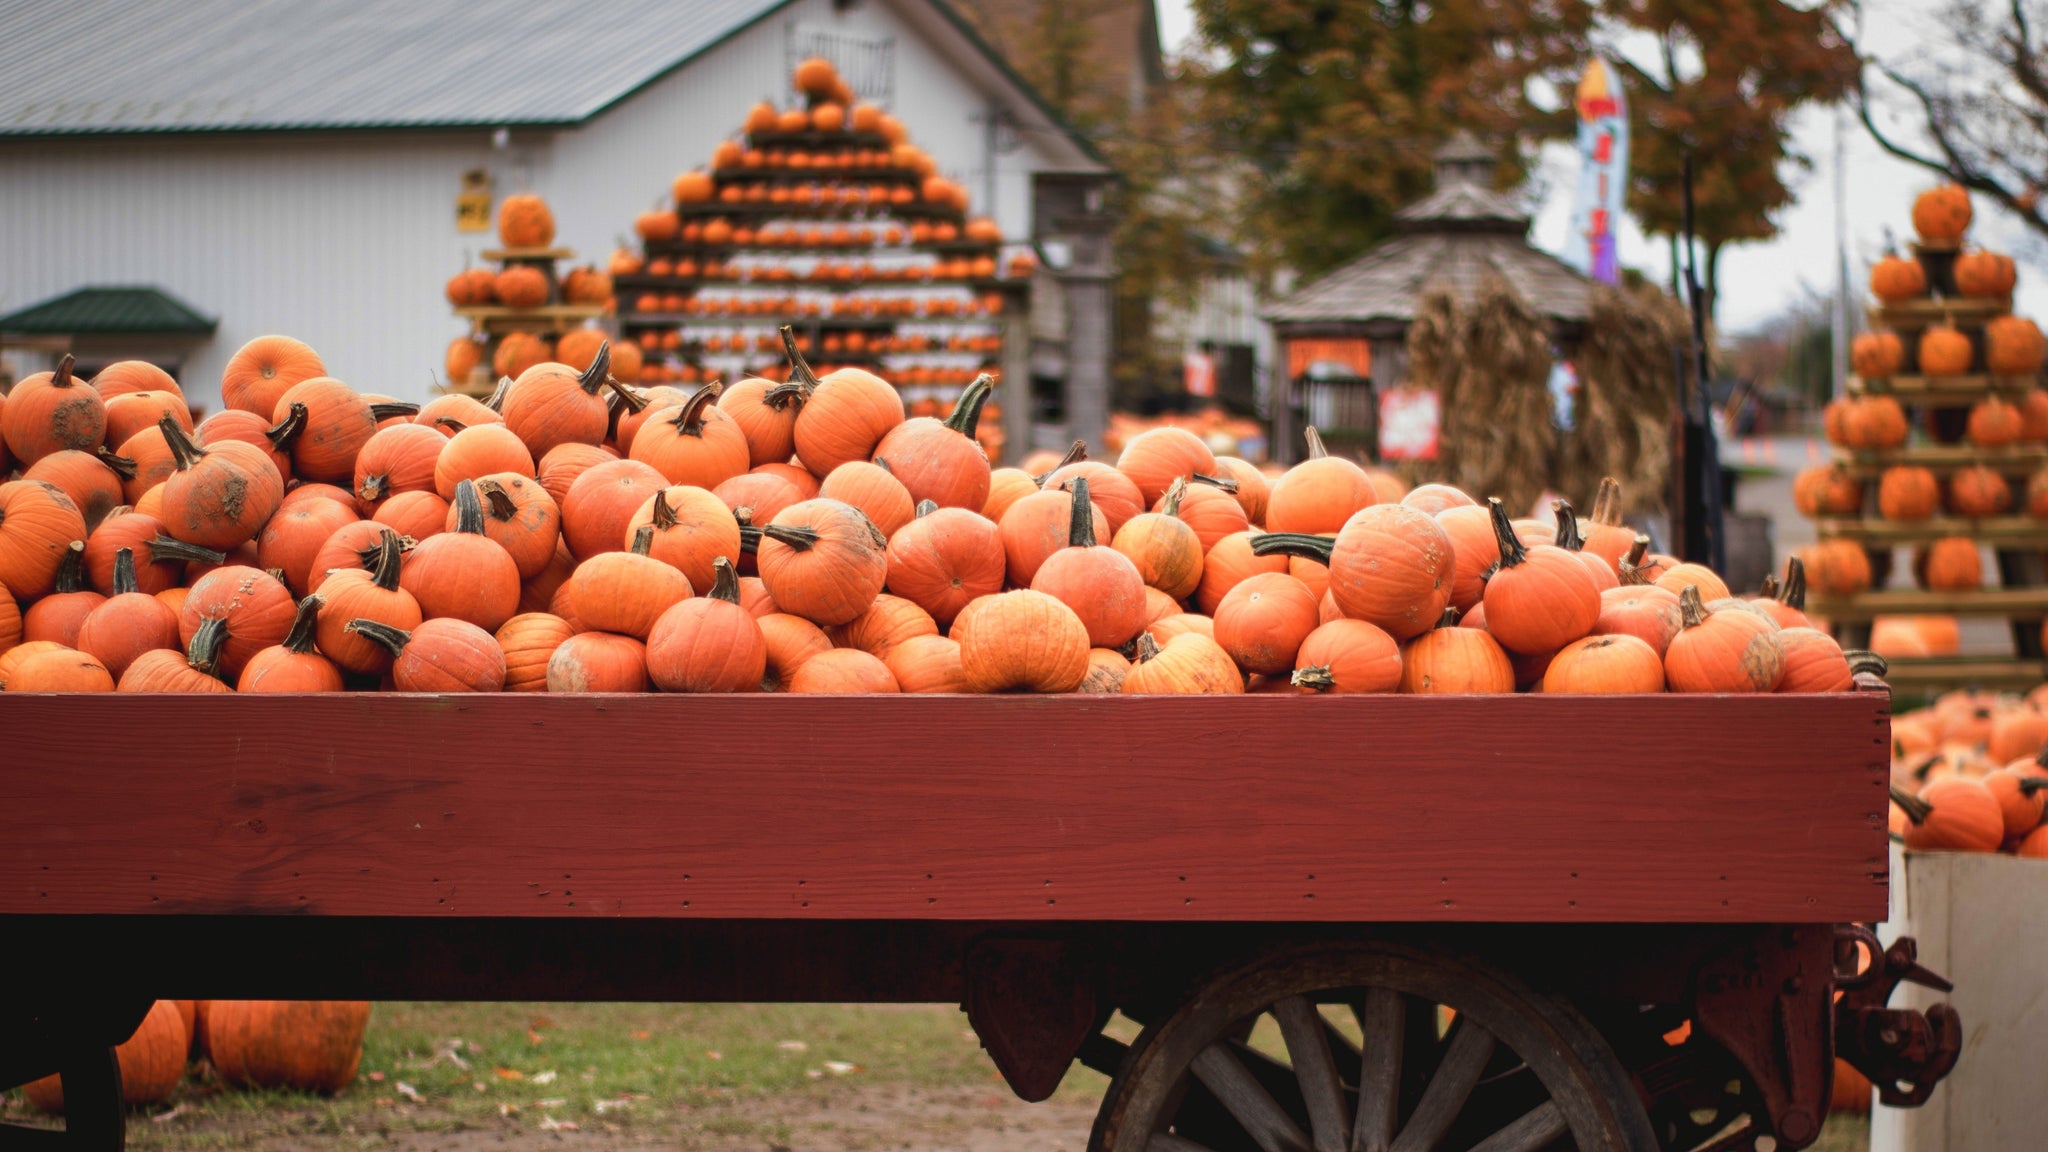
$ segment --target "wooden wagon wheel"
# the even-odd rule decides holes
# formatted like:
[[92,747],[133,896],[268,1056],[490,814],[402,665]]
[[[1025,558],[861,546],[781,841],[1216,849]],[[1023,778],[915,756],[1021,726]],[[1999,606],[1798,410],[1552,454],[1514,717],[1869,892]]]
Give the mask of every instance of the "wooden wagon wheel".
[[0,1152],[121,1152],[125,1143],[126,1122],[118,1062],[113,1048],[83,1048],[67,1053],[58,1070],[64,1096],[64,1128],[0,1123]]
[[[1628,1074],[1599,1034],[1565,1001],[1533,991],[1505,972],[1447,954],[1380,942],[1334,942],[1283,948],[1210,980],[1188,1003],[1145,1029],[1113,1079],[1093,1130],[1089,1152],[1534,1152],[1553,1148],[1587,1152],[1655,1152],[1659,1145]],[[1439,1005],[1456,1013],[1441,1035]],[[1278,1038],[1260,1046],[1258,1032]]]

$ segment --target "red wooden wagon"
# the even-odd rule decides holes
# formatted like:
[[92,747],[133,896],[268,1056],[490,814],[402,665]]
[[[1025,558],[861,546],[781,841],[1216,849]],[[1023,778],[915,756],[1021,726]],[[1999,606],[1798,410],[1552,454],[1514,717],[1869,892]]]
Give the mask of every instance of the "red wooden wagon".
[[[1955,1059],[1957,1021],[1884,1008],[1897,981],[1922,978],[1907,945],[1882,956],[1862,924],[1886,915],[1888,694],[1874,679],[1857,693],[1798,697],[887,698],[606,696],[0,697],[0,978],[0,1085],[62,1071],[71,1125],[61,1137],[16,1130],[13,1142],[119,1147],[118,1077],[109,1054],[155,997],[959,1002],[1015,1091],[1042,1100],[1076,1059],[1113,1077],[1090,1146],[1103,1152],[1801,1148],[1817,1137],[1839,1051],[1900,1102],[1920,1100]],[[1285,1060],[1244,1042],[1260,1014],[1277,1019]],[[1101,1033],[1112,1010],[1145,1026],[1129,1046]]]

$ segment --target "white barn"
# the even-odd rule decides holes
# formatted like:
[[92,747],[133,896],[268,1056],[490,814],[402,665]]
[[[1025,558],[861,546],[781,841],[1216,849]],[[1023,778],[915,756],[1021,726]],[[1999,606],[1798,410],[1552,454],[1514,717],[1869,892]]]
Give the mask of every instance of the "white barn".
[[[1084,232],[1073,268],[1086,291],[1095,186],[1109,175],[1100,159],[940,0],[264,0],[15,0],[0,13],[0,317],[82,290],[147,287],[163,294],[86,291],[63,304],[81,362],[137,355],[173,361],[193,403],[215,409],[224,362],[248,338],[274,331],[298,336],[320,350],[331,372],[362,390],[423,399],[447,341],[466,330],[441,295],[444,281],[496,237],[457,229],[456,203],[465,171],[487,169],[496,195],[533,190],[551,202],[561,244],[600,264],[681,170],[703,164],[756,101],[791,102],[789,72],[807,54],[831,57],[860,95],[892,110],[1008,236],[1058,239],[1069,224]],[[1087,389],[1107,346],[1061,348],[1068,390]],[[11,350],[14,371],[42,368],[57,340]],[[154,330],[158,313],[210,321]]]

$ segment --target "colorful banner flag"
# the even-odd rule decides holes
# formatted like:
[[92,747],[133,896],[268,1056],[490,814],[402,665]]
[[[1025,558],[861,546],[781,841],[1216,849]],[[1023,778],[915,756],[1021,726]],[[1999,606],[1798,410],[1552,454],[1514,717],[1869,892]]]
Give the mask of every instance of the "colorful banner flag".
[[1577,86],[1576,106],[1579,119],[1578,142],[1581,159],[1580,178],[1565,259],[1593,278],[1610,284],[1619,281],[1619,265],[1616,247],[1616,228],[1622,214],[1627,181],[1629,130],[1626,102],[1615,69],[1597,56],[1590,61]]

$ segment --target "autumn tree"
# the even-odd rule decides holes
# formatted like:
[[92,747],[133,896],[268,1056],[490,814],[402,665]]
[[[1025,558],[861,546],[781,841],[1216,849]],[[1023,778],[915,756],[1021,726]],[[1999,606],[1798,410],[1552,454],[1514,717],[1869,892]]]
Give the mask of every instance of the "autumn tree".
[[1931,26],[1939,29],[1930,40],[1916,41],[1914,52],[1889,59],[1870,56],[1859,76],[1856,105],[1865,126],[1884,151],[1955,181],[2005,207],[2037,233],[2048,234],[2048,217],[2041,211],[2040,191],[2048,181],[2048,43],[2041,30],[2048,27],[2048,5],[2020,0],[1954,0]]
[[1430,191],[1433,153],[1458,127],[1468,129],[1498,147],[1504,179],[1518,184],[1526,172],[1519,141],[1568,133],[1573,123],[1569,100],[1538,105],[1531,94],[1547,80],[1566,89],[1585,61],[1595,9],[1584,0],[1193,0],[1201,49],[1197,76],[1209,147],[1237,158],[1248,173],[1239,207],[1245,239],[1270,260],[1312,275],[1344,262],[1387,234],[1396,210]]
[[1695,230],[1702,249],[1701,286],[1709,314],[1718,295],[1718,259],[1727,244],[1771,238],[1777,233],[1776,214],[1794,200],[1792,184],[1811,161],[1792,146],[1790,118],[1802,104],[1834,101],[1848,93],[1857,73],[1854,52],[1833,24],[1832,2],[1809,7],[1780,0],[1610,0],[1605,6],[1606,27],[1647,35],[1613,37],[1620,43],[1648,42],[1651,52],[1615,54],[1624,73],[1631,118],[1629,210],[1649,234],[1675,238],[1682,228],[1682,170],[1687,153],[1695,158]]

